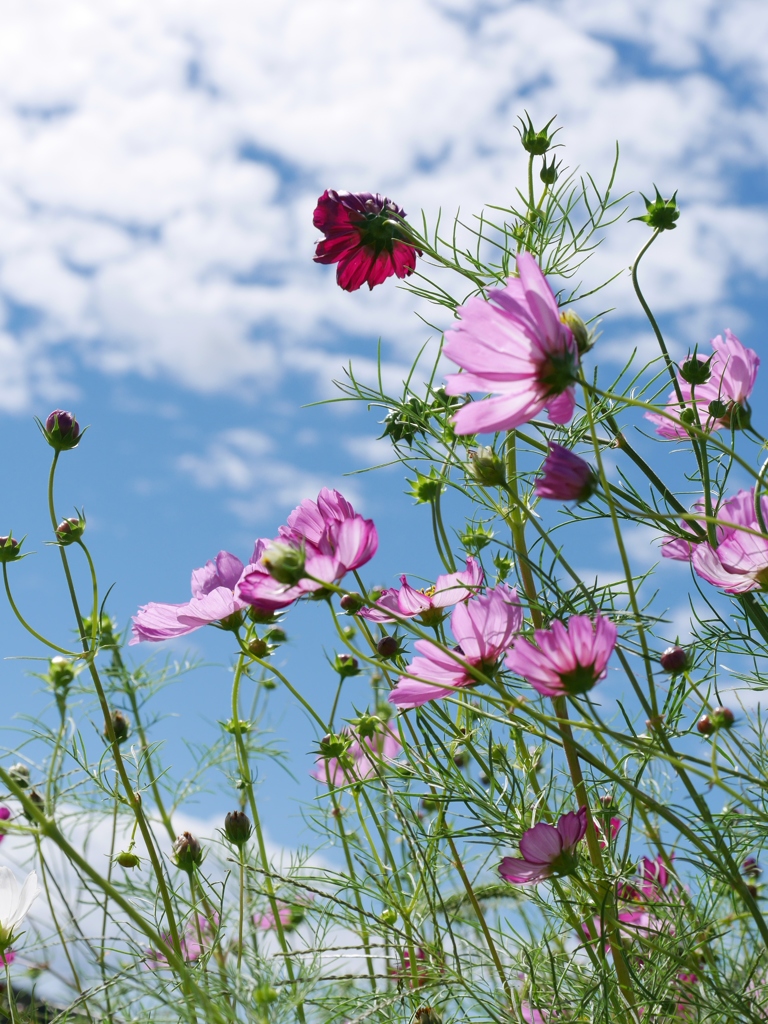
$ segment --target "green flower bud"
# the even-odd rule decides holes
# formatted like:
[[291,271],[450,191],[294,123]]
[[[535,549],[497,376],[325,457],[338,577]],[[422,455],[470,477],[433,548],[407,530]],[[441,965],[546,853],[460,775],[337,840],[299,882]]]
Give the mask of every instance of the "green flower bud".
[[425,476],[417,471],[416,480],[412,481],[406,481],[410,486],[410,491],[405,493],[410,493],[416,500],[416,504],[433,502],[443,491],[445,487],[443,480],[438,475],[434,467],[431,468],[429,476]]
[[380,915],[380,919],[382,923],[388,926],[394,925],[398,919],[398,912],[393,908],[386,908]]
[[66,690],[75,678],[75,672],[70,660],[61,656],[56,656],[50,660],[49,664],[48,679],[52,686],[56,689]]
[[713,709],[711,716],[713,726],[717,729],[721,728],[730,729],[734,723],[734,713],[728,708],[720,706]]
[[362,738],[370,738],[380,731],[382,726],[381,719],[376,715],[372,715],[365,713],[350,721],[354,727],[357,734]]
[[554,132],[550,136],[549,129],[555,118],[554,116],[540,131],[535,131],[530,117],[526,111],[527,125],[523,118],[519,118],[523,129],[517,128],[524,150],[533,155],[543,155],[550,149]]
[[481,525],[470,526],[458,536],[464,550],[472,554],[477,554],[491,542],[494,536],[493,531]]
[[172,847],[174,863],[183,870],[190,871],[202,862],[203,857],[203,853],[201,845],[197,839],[189,832],[184,832],[177,837]]
[[695,351],[683,364],[680,369],[680,376],[688,383],[692,385],[702,385],[708,382],[711,377],[711,356],[707,359],[700,359]]
[[502,486],[506,481],[506,474],[503,461],[491,446],[482,446],[470,453],[470,474],[481,486]]
[[643,195],[646,206],[646,214],[631,219],[647,223],[650,227],[661,231],[674,229],[679,216],[679,212],[676,202],[676,191],[670,200],[664,200],[659,192],[658,188],[654,186],[656,194],[654,200],[649,200]]
[[589,329],[580,316],[572,310],[565,310],[560,315],[560,320],[571,329],[577,344],[578,350],[581,356],[586,352],[594,345],[596,338],[595,333]]
[[343,678],[355,676],[361,673],[357,659],[349,654],[343,653],[336,655],[333,665],[336,672]]
[[684,424],[689,425],[695,423],[696,415],[694,408],[689,407],[682,410],[680,414],[680,421]]
[[21,557],[21,542],[15,540],[11,535],[6,536],[0,536],[0,562],[5,563],[14,561]]
[[[121,745],[129,736],[131,729],[131,723],[129,718],[121,710],[115,709],[111,713],[111,722],[116,742]],[[104,733],[105,737],[109,740],[109,731],[105,725]]]
[[273,542],[263,553],[261,561],[273,578],[286,585],[292,586],[305,576],[305,553],[303,547],[296,547],[279,542]]
[[345,733],[339,734],[328,734],[319,742],[319,755],[324,758],[337,758],[343,766],[351,766],[351,762],[347,752],[353,741],[349,734]]
[[62,545],[66,546],[75,542],[81,538],[84,532],[86,525],[85,515],[81,514],[76,518],[66,518],[60,522],[56,528],[55,533],[58,542]]
[[255,988],[253,995],[255,1002],[260,1005],[267,1005],[278,999],[278,993],[275,988],[267,984],[263,984]]
[[114,859],[115,863],[127,869],[132,869],[140,865],[140,858],[135,853],[128,849],[117,854]]
[[8,774],[11,779],[19,788],[24,789],[29,788],[30,782],[30,771],[27,765],[22,763],[18,763],[8,768]]
[[442,1024],[442,1017],[431,1007],[425,1006],[418,1009],[414,1016],[414,1024]]
[[257,658],[263,658],[270,653],[270,647],[266,640],[255,636],[248,644],[248,651]]
[[557,181],[559,174],[559,168],[560,164],[555,162],[554,155],[550,164],[548,166],[546,156],[543,160],[540,172],[540,178],[543,183],[547,185],[552,185]]
[[237,846],[241,846],[245,844],[251,836],[253,829],[250,819],[243,811],[237,810],[228,813],[225,818],[224,827],[225,835],[230,842]]
[[716,420],[721,420],[725,418],[728,411],[728,407],[725,403],[718,399],[716,399],[709,403],[708,408],[709,415]]

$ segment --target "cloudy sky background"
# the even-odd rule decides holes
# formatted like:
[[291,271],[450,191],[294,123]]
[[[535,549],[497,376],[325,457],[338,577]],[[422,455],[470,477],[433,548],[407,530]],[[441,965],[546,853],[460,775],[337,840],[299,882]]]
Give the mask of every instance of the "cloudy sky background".
[[[313,265],[312,209],[324,188],[381,191],[415,215],[472,217],[485,203],[505,205],[523,180],[524,158],[514,123],[525,108],[539,126],[556,114],[567,161],[606,181],[618,141],[622,152],[616,191],[678,193],[682,211],[679,229],[660,240],[642,269],[643,284],[678,353],[730,327],[759,352],[763,345],[768,267],[767,8],[756,0],[512,2],[285,0],[276,5],[214,0],[101,1],[5,0],[0,38],[0,419],[4,440],[0,523],[39,553],[12,570],[16,597],[35,625],[67,643],[69,621],[55,553],[49,547],[45,493],[48,453],[31,419],[61,405],[92,426],[80,449],[62,459],[58,509],[86,506],[89,539],[105,588],[116,581],[108,608],[123,624],[140,603],[186,600],[190,571],[224,548],[247,558],[257,535],[272,535],[294,505],[326,484],[341,486],[380,527],[381,551],[368,576],[387,584],[406,569],[431,580],[440,570],[427,545],[428,515],[412,506],[396,470],[344,479],[344,475],[379,460],[376,417],[345,405],[300,407],[334,394],[331,380],[351,358],[360,374],[372,374],[381,337],[387,378],[395,386],[430,332],[414,313],[427,311],[393,283],[348,296],[334,286],[334,269]],[[217,719],[228,717],[230,649],[225,635],[208,629],[173,647],[172,657],[189,651],[207,666],[163,695],[160,705],[171,717],[154,734],[169,737],[168,760],[184,769],[190,762],[182,741],[205,741]],[[289,700],[276,690],[271,718],[278,734],[289,735],[297,784],[273,768],[264,770],[267,827],[276,842],[295,843],[303,826],[294,798],[314,792],[306,777],[313,732]],[[309,699],[327,702],[334,677],[322,658],[335,649],[319,608],[292,611],[286,625],[292,640],[280,662]],[[597,355],[618,365],[636,345],[652,354],[652,341],[624,274],[589,312],[612,305]],[[47,704],[27,661],[6,661],[1,668],[6,746]],[[593,284],[629,265],[648,229],[628,222],[613,230],[583,276]],[[41,656],[41,652],[0,607],[2,655]],[[663,567],[674,615],[684,606],[685,570]],[[638,569],[656,557],[647,532],[638,531],[633,548]],[[189,812],[210,815],[230,799],[211,793]],[[610,550],[594,546],[584,570],[610,567]],[[366,702],[352,682],[348,700]],[[636,194],[629,214],[643,212]]]

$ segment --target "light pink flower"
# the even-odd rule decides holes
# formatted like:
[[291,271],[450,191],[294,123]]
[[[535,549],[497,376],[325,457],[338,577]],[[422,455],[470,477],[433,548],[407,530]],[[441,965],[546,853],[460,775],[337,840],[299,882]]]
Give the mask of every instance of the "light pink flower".
[[271,906],[261,915],[255,915],[253,920],[256,927],[261,930],[271,930],[276,929],[276,923],[278,918],[285,931],[293,931],[305,918],[307,908],[314,898],[310,894],[306,894],[292,903],[278,898],[276,902],[278,914],[276,918]]
[[[323,488],[316,501],[307,499],[291,513],[274,542],[263,539],[257,542],[252,565],[247,568],[237,587],[237,597],[263,612],[271,612],[286,607],[301,597],[322,589],[324,583],[338,583],[346,573],[362,566],[372,558],[378,548],[378,536],[374,522],[362,518],[339,492]],[[280,583],[271,576],[264,562],[264,557],[273,542],[305,551],[304,576],[294,584]]]
[[[756,534],[762,533],[754,509],[754,491],[741,491],[721,507],[718,517],[723,519],[723,526],[718,528],[718,545],[715,549],[706,541],[691,544],[691,561],[697,574],[708,582],[722,589],[729,594],[739,594],[754,590],[768,588],[768,538]],[[764,497],[762,503],[764,517],[768,522],[768,500]],[[755,532],[751,533],[737,527],[742,527]]]
[[610,817],[609,827],[610,833],[606,839],[603,821],[596,817],[592,819],[594,827],[598,835],[599,846],[604,849],[615,839],[623,824],[620,818]]
[[[204,915],[197,915],[197,924],[194,917],[188,920],[183,933],[180,937],[180,946],[183,959],[187,962],[195,962],[213,945],[216,930],[219,924],[218,915],[214,915],[213,922],[209,921]],[[145,966],[153,971],[166,966],[168,961],[167,953],[164,949],[158,950],[148,949],[145,954]],[[161,937],[168,950],[174,949],[170,933],[163,933]]]
[[428,982],[430,973],[428,965],[428,959],[426,951],[421,947],[416,947],[415,952],[415,972],[411,967],[409,950],[405,947],[401,952],[403,968],[395,967],[389,969],[390,976],[407,983],[410,987],[414,987],[414,972],[416,976],[416,986],[421,987]]
[[[742,490],[722,503],[717,513],[718,523],[716,527],[716,538],[719,545],[736,531],[739,526],[749,526],[756,521],[754,506],[754,491]],[[680,521],[680,527],[691,539],[668,536],[661,543],[662,556],[670,559],[690,562],[696,545],[704,542],[704,538],[694,532],[690,522]],[[703,497],[694,503],[692,511],[701,515],[705,515],[705,503]],[[768,523],[768,497],[763,496],[762,501],[764,517]]]
[[541,468],[543,475],[537,479],[534,486],[536,493],[540,498],[579,502],[587,500],[595,491],[597,484],[595,473],[587,462],[563,446],[549,442],[549,454],[543,463]]
[[463,435],[513,429],[529,421],[546,408],[551,422],[569,423],[575,407],[574,385],[580,360],[577,344],[571,329],[562,321],[554,294],[533,257],[527,253],[517,255],[518,277],[510,278],[503,289],[490,289],[487,300],[474,296],[457,310],[461,321],[447,331],[443,353],[466,372],[447,376],[446,392],[450,395],[462,395],[472,391],[492,393],[495,397],[467,404],[454,417],[456,432]]
[[246,607],[246,603],[235,596],[234,590],[244,570],[242,562],[233,554],[223,551],[201,568],[193,571],[191,580],[192,600],[181,604],[150,603],[140,608],[133,620],[131,645],[144,641],[156,642],[188,634],[206,625],[223,620]]
[[[5,806],[0,806],[0,822],[9,820],[11,817],[11,812],[9,808]],[[5,833],[2,829],[2,827],[0,824],[0,842],[5,838]]]
[[474,685],[477,681],[471,673],[469,667],[485,672],[493,672],[501,655],[509,646],[513,637],[522,628],[523,614],[516,590],[500,584],[484,594],[475,596],[456,606],[451,616],[451,629],[458,646],[454,652],[460,656],[461,662],[430,640],[418,640],[414,645],[420,656],[414,658],[405,675],[400,677],[396,686],[389,694],[389,701],[404,709],[416,707],[429,701],[451,695],[455,692],[454,688]]
[[424,590],[413,589],[408,583],[406,575],[400,576],[401,588],[390,588],[383,591],[374,608],[362,608],[358,614],[375,622],[393,622],[400,618],[420,617],[421,622],[426,625],[432,625],[442,620],[443,609],[469,599],[483,583],[483,570],[471,555],[466,562],[466,570],[439,576],[433,586]]
[[333,786],[344,786],[356,781],[367,779],[376,773],[378,760],[390,761],[395,759],[402,749],[399,738],[385,725],[382,731],[361,740],[352,730],[344,730],[354,738],[346,753],[352,763],[346,767],[341,764],[338,758],[318,758],[315,770],[309,774],[317,780]]
[[550,1012],[539,1010],[531,1006],[530,1003],[523,1001],[520,1005],[520,1009],[523,1021],[527,1024],[547,1024],[551,1017]]
[[577,695],[585,692],[606,675],[608,662],[616,644],[617,628],[612,621],[598,612],[593,620],[588,616],[571,616],[567,625],[556,619],[549,628],[534,631],[535,645],[525,638],[518,638],[506,658],[506,667],[512,672],[522,677],[544,696],[555,697],[566,694]]
[[534,885],[550,877],[573,873],[577,864],[576,846],[585,836],[587,825],[587,809],[583,805],[578,812],[569,812],[561,816],[556,827],[541,821],[524,833],[519,844],[522,858],[505,857],[499,866],[499,874],[508,882],[518,885]]
[[[744,410],[746,402],[753,390],[760,361],[756,353],[743,345],[727,328],[724,337],[718,336],[711,341],[714,352],[710,364],[710,378],[707,383],[694,386],[692,401],[690,384],[681,379],[680,386],[683,397],[688,408],[695,404],[702,430],[712,431],[731,426],[735,407]],[[656,424],[656,433],[663,437],[674,438],[689,436],[685,426],[677,420],[671,420],[656,413],[646,412],[645,418]],[[680,412],[680,404],[677,395],[673,390],[667,400],[666,411],[677,418]],[[726,407],[726,414],[716,419],[709,413],[709,405],[714,401],[722,402]],[[707,360],[704,354],[696,356],[701,363]],[[746,414],[742,414],[742,423],[746,423]]]

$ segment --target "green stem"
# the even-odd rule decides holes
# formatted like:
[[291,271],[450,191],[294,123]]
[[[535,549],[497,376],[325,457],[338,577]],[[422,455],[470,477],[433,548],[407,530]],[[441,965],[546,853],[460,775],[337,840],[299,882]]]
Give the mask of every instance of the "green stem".
[[685,402],[674,365],[669,354],[665,341],[655,318],[649,306],[644,297],[639,285],[637,274],[639,264],[642,258],[659,235],[662,229],[656,228],[648,241],[641,249],[631,267],[631,278],[636,295],[652,327],[672,381],[673,386],[681,408],[685,408]]
[[11,593],[7,572],[7,563],[3,562],[2,565],[5,588],[6,593],[9,603],[14,614],[21,624],[29,633],[46,646],[61,654],[71,658],[78,658],[82,656],[76,652],[72,652],[55,644],[44,637],[32,628],[22,616],[15,603]]

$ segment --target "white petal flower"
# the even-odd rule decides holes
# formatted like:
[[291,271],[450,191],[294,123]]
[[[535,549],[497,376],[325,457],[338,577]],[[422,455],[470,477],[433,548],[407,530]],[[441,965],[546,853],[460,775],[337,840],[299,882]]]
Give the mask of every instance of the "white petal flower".
[[26,915],[40,891],[35,870],[30,872],[21,887],[14,873],[8,867],[0,867],[0,950],[7,947],[10,943],[17,927]]

